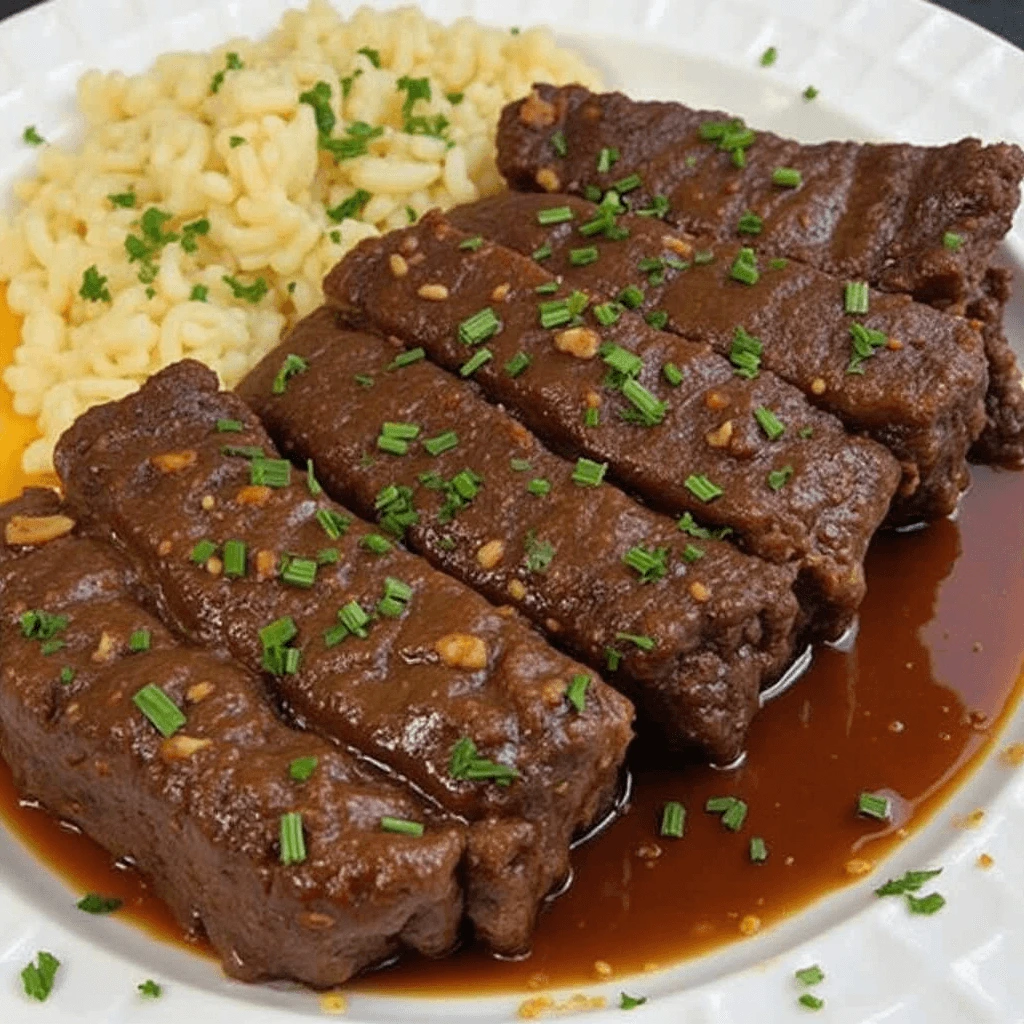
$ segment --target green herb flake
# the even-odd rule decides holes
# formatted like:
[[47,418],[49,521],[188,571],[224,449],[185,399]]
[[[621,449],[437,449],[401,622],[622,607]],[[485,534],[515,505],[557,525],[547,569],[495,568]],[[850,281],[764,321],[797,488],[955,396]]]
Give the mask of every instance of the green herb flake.
[[295,354],[288,354],[279,369],[274,379],[271,390],[274,395],[283,395],[287,388],[288,383],[292,378],[309,370],[309,363],[303,358]]
[[647,997],[633,997],[624,992],[620,992],[620,1009],[628,1011],[645,1004],[647,1001]]
[[592,681],[591,677],[585,674],[575,674],[571,680],[566,692],[566,698],[569,704],[579,713],[583,713],[586,706],[586,697],[587,691]]
[[107,286],[108,278],[99,273],[97,265],[94,264],[84,271],[81,286],[79,292],[80,297],[85,300],[95,302],[101,301],[111,303],[112,299],[111,294]]
[[952,252],[959,252],[963,247],[965,241],[963,236],[959,233],[947,231],[943,234],[942,241],[944,248]]
[[704,503],[708,503],[723,495],[724,491],[710,480],[706,475],[701,474],[689,475],[683,484],[694,496]]
[[756,836],[751,838],[749,846],[749,855],[751,862],[756,864],[763,863],[768,859],[768,849],[767,845],[762,837]]
[[318,765],[318,758],[315,756],[305,756],[293,760],[289,765],[288,773],[290,778],[297,782],[306,782],[311,778]]
[[470,737],[464,735],[452,748],[449,764],[449,774],[453,779],[465,781],[492,781],[501,786],[507,786],[520,776],[518,770],[514,767],[494,762],[479,756],[476,745]]
[[771,490],[778,492],[788,483],[795,473],[793,465],[787,465],[775,470],[769,472],[767,476],[767,483]]
[[816,1011],[824,1007],[824,1000],[809,993],[804,993],[798,998],[798,1003],[808,1009]]
[[27,144],[33,146],[39,146],[45,144],[46,140],[42,137],[34,125],[30,125],[25,128],[22,135],[23,141]]
[[151,979],[147,980],[137,985],[137,990],[141,998],[152,999],[159,998],[162,994],[162,987],[157,983]]
[[269,291],[269,287],[264,277],[257,277],[252,284],[246,285],[230,275],[223,275],[222,280],[230,289],[235,299],[245,301],[253,305],[259,304]]
[[373,196],[365,189],[357,189],[354,193],[335,207],[326,209],[327,216],[335,223],[340,223],[348,219],[356,219],[362,212]]
[[776,441],[782,437],[785,432],[785,426],[771,409],[762,406],[755,409],[754,416],[762,430],[770,441]]
[[57,971],[61,965],[59,960],[47,951],[38,951],[35,963],[31,962],[20,972],[25,995],[39,1002],[45,1002],[52,991]]
[[76,903],[76,907],[81,911],[94,915],[107,915],[115,912],[123,906],[123,901],[115,897],[108,897],[95,893],[89,893]]
[[762,54],[759,62],[762,67],[771,67],[776,63],[778,56],[778,52],[776,46],[769,46]]
[[891,896],[899,896],[919,891],[926,882],[942,873],[942,868],[937,869],[908,871],[899,879],[891,879],[875,890],[875,894],[880,897]]

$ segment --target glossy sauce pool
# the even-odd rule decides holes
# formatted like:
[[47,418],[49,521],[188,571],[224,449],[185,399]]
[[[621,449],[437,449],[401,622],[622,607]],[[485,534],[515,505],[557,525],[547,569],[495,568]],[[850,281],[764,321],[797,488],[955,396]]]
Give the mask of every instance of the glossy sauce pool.
[[[373,992],[464,993],[580,984],[596,980],[595,963],[602,960],[622,976],[668,964],[742,938],[741,923],[752,915],[766,928],[831,889],[857,880],[846,869],[851,860],[876,862],[905,835],[925,822],[994,742],[1001,717],[1011,710],[1019,694],[1024,638],[1018,628],[1024,585],[1024,474],[977,469],[957,522],[943,521],[918,532],[877,537],[868,560],[868,596],[861,612],[859,634],[848,652],[820,649],[808,674],[765,709],[752,726],[746,763],[734,771],[659,765],[640,739],[633,748],[634,793],[629,812],[599,838],[576,851],[574,885],[543,914],[529,959],[500,963],[471,947],[440,963],[409,960],[349,986]],[[188,941],[163,905],[132,871],[116,868],[99,845],[66,830],[42,811],[20,804],[9,771],[0,761],[0,816],[12,831],[77,890],[118,896],[126,902],[122,916],[162,938],[208,953],[203,941]],[[12,497],[27,481],[17,468],[21,450],[33,436],[31,425],[13,416],[7,391],[0,385],[0,498]],[[732,834],[702,808],[708,796],[737,795],[750,805],[743,830]],[[891,827],[856,817],[856,800],[862,790],[891,792],[896,814]],[[660,811],[667,800],[681,801],[688,810],[683,840],[658,837]],[[4,307],[0,311],[0,367],[9,361],[17,326]],[[762,836],[770,852],[766,863],[751,864],[748,850],[752,836]]]

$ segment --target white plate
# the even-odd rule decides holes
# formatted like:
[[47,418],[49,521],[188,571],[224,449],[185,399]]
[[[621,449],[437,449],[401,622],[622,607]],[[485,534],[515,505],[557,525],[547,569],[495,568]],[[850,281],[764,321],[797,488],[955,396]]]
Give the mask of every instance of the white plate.
[[[919,0],[502,0],[425,0],[429,15],[446,20],[466,14],[511,25],[548,22],[604,70],[608,83],[640,96],[659,96],[734,111],[756,125],[809,140],[843,136],[939,142],[969,134],[1024,143],[1024,53],[966,22]],[[828,970],[822,1019],[834,1024],[887,1021],[918,1024],[1024,1022],[1024,778],[993,762],[984,765],[943,811],[884,866],[887,877],[924,864],[942,863],[948,906],[934,918],[913,918],[898,901],[877,901],[870,892],[876,880],[834,895],[765,934],[660,974],[643,976],[625,987],[650,999],[629,1020],[699,1024],[802,1020],[792,971],[818,961]],[[0,1021],[10,1024],[225,1022],[272,1024],[320,1015],[317,999],[308,992],[231,984],[209,963],[111,920],[86,919],[75,910],[67,888],[0,829]],[[292,3],[278,0],[53,0],[0,25],[0,188],[28,169],[32,157],[18,141],[25,124],[39,123],[49,136],[73,129],[73,84],[87,67],[141,71],[161,50],[209,47],[236,35],[262,35]],[[520,998],[413,1000],[356,996],[349,1001],[348,1021],[501,1021],[513,1020]],[[55,991],[44,1007],[29,1002],[20,992],[19,970],[41,947],[52,950],[64,963]],[[986,807],[985,828],[967,833],[952,829],[950,818],[977,807]],[[1024,281],[1024,223],[1020,222],[1005,251]],[[149,976],[165,983],[164,998],[141,1005],[134,985]],[[1024,352],[1024,308],[1012,305],[1009,320],[1019,351]],[[1008,728],[1002,744],[1024,739],[1024,708]],[[768,44],[778,46],[781,59],[768,71],[756,60]],[[995,857],[995,868],[981,872],[973,864],[982,849]],[[815,103],[803,103],[799,93],[811,82],[822,91]],[[620,985],[592,988],[616,1007]],[[587,1020],[621,1019],[617,1007]]]

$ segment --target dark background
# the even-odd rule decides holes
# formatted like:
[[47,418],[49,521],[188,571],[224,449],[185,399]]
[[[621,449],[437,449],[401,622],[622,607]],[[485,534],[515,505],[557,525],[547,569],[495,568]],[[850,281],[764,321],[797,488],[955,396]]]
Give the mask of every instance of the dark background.
[[[935,0],[939,5],[954,11],[980,24],[1001,35],[1018,46],[1024,48],[1024,0]],[[38,0],[0,0],[0,18],[33,6]]]

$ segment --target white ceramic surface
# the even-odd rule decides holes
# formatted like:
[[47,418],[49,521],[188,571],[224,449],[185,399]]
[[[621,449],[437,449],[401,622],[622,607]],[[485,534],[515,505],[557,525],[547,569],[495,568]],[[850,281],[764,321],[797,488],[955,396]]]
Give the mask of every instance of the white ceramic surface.
[[[735,111],[756,125],[809,140],[842,136],[938,142],[969,134],[1024,143],[1024,53],[922,0],[502,0],[424,0],[426,12],[445,21],[464,14],[513,26],[547,22],[605,70],[607,82],[640,97],[662,97]],[[816,992],[827,1000],[817,1017],[832,1024],[1019,1024],[1024,1021],[1024,778],[991,759],[931,823],[863,884],[836,894],[769,932],[673,970],[591,990],[609,996],[609,1009],[587,1020],[620,1020],[619,988],[650,999],[629,1020],[681,1024],[737,1024],[798,1021],[810,1012],[798,1006],[794,969],[820,962],[829,978]],[[178,1024],[182,1022],[270,1024],[320,1016],[318,1000],[309,993],[283,988],[243,986],[226,981],[210,963],[163,944],[116,920],[91,918],[76,911],[70,891],[0,828],[0,1020],[5,1024]],[[0,188],[28,168],[32,153],[18,143],[24,126],[35,123],[49,139],[74,134],[73,81],[89,66],[141,71],[160,50],[213,46],[233,36],[265,34],[289,4],[284,0],[54,0],[0,25]],[[512,1021],[521,997],[414,1001],[357,996],[350,1000],[347,1021]],[[900,900],[877,901],[871,890],[884,876],[939,863],[948,906],[933,918],[910,917]],[[29,1002],[22,993],[18,971],[41,947],[64,961],[54,993],[45,1006]],[[1024,283],[1024,219],[1020,221],[1005,250]],[[987,808],[984,828],[968,832],[954,830],[951,818],[977,807]],[[149,976],[165,984],[163,999],[142,1003],[134,986]],[[1010,334],[1024,353],[1024,303],[1009,309]],[[1024,739],[1024,709],[1009,726],[999,746]],[[759,68],[758,57],[767,45],[777,45],[780,59],[772,69]],[[974,865],[980,851],[993,855],[996,867],[984,872]],[[822,91],[819,100],[806,104],[799,94],[811,82]]]

